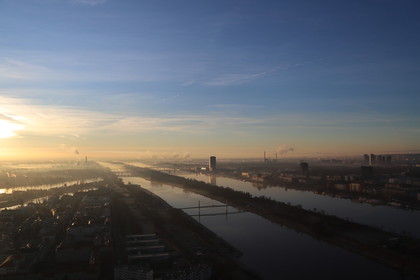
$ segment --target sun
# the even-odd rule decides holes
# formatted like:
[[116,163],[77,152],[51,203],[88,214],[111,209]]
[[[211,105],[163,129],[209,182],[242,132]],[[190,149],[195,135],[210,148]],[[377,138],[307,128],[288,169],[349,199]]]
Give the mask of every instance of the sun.
[[16,135],[15,131],[22,129],[24,127],[20,124],[15,123],[5,120],[1,120],[0,118],[0,138],[8,138]]

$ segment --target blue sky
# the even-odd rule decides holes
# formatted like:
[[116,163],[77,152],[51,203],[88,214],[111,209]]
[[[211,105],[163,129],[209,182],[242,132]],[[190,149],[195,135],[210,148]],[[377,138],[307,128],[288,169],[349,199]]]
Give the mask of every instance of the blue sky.
[[399,1],[182,1],[95,0],[0,0],[0,127],[0,141],[4,157],[19,157],[18,152],[36,156],[48,154],[55,157],[71,156],[76,150],[93,156],[168,157],[203,157],[214,154],[224,157],[246,157],[261,156],[262,152],[289,151],[284,157],[328,156],[370,153],[392,153],[420,151],[420,114],[418,108],[420,101],[420,3],[414,0]]

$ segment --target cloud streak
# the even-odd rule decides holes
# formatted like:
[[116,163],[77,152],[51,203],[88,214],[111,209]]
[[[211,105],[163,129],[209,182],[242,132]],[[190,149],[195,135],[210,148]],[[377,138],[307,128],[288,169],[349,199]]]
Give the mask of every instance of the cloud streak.
[[35,100],[9,97],[0,97],[0,118],[8,120],[13,120],[18,121],[23,127],[19,135],[26,136],[34,135],[43,136],[56,136],[79,137],[85,135],[99,133],[111,135],[124,133],[127,134],[137,134],[160,131],[163,132],[179,132],[191,134],[206,134],[215,129],[219,129],[222,127],[239,127],[241,126],[261,124],[261,122],[252,118],[224,116],[216,115],[191,115],[163,116],[156,117],[152,116],[131,116],[119,114],[104,113],[80,108],[76,108],[64,106],[56,106],[37,104]]
[[52,74],[48,68],[43,66],[30,63],[20,60],[5,58],[0,63],[0,80],[10,79],[17,80],[37,80],[42,79],[48,75]]
[[[120,113],[105,113],[87,109],[64,106],[56,106],[39,104],[36,100],[11,97],[0,96],[0,120],[17,125],[6,135],[18,135],[22,137],[43,136],[73,139],[78,139],[94,135],[109,136],[138,136],[153,133],[172,133],[186,135],[209,135],[218,134],[251,136],[261,130],[270,131],[274,129],[284,131],[292,129],[299,131],[317,130],[318,134],[328,131],[347,131],[351,130],[355,133],[373,125],[383,130],[398,125],[401,130],[409,130],[420,123],[420,119],[410,119],[376,115],[343,115],[332,119],[328,114],[324,115],[274,114],[260,115],[256,118],[247,114],[231,113],[232,107],[219,106],[217,111],[200,114],[170,115],[161,114],[157,116],[143,115],[137,112],[137,115]],[[278,153],[291,152],[295,149],[291,146],[285,147],[279,146]],[[241,104],[235,104],[233,108],[242,108]]]
[[240,74],[224,74],[220,76],[206,82],[205,83],[206,85],[215,86],[220,86],[239,85],[244,84],[252,81],[259,78],[266,76],[271,71],[266,71],[252,74],[248,73]]
[[73,3],[75,3],[87,5],[93,6],[103,4],[107,1],[105,0],[72,0]]
[[[66,53],[59,52],[27,51],[7,51],[6,49],[0,57],[0,81],[10,81],[23,80],[39,82],[48,81],[70,81],[81,82],[104,81],[108,82],[123,81],[140,81],[145,82],[168,81],[173,81],[179,83],[183,83],[187,80],[195,79],[196,74],[202,66],[197,65],[193,62],[185,62],[184,56],[176,53],[156,53],[150,50],[138,52],[99,51],[70,52]],[[167,65],[176,65],[176,67],[171,67]]]

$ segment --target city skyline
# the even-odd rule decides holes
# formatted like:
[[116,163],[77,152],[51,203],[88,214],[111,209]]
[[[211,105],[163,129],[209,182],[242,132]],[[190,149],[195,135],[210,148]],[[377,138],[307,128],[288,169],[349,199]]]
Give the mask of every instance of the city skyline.
[[207,158],[210,154],[222,158],[261,158],[265,150],[268,158],[277,152],[279,157],[322,157],[420,152],[420,114],[417,107],[420,102],[419,62],[420,36],[420,4],[416,1],[351,1],[347,2],[321,1],[213,1],[196,3],[192,1],[41,0],[18,1],[5,0],[0,3],[0,153],[1,159],[46,158],[72,158],[86,155],[90,158]]

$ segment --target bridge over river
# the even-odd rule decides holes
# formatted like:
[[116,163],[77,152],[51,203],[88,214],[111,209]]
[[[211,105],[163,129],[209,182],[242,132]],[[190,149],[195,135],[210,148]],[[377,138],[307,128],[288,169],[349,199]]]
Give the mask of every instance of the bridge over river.
[[[246,213],[246,211],[229,211],[229,205],[225,204],[206,205],[202,205],[201,206],[200,201],[198,201],[198,206],[196,206],[177,208],[180,210],[185,210],[198,209],[198,214],[190,214],[190,216],[199,216],[197,217],[209,216],[228,215],[233,214]],[[225,212],[207,213],[203,214],[201,213],[201,209],[205,209],[208,208],[225,208]]]

